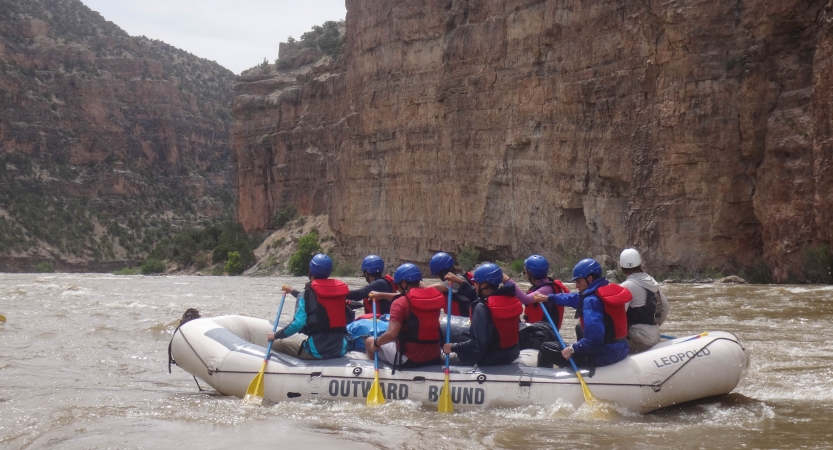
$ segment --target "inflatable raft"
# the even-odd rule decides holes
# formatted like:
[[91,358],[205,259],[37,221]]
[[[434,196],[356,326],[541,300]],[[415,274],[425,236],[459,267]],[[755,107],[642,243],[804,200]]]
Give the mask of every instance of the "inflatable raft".
[[[649,351],[630,356],[617,364],[581,372],[594,397],[613,402],[635,412],[645,413],[667,406],[711,396],[730,393],[744,377],[749,364],[748,353],[740,339],[727,332],[710,332],[705,336],[692,336],[661,342]],[[272,325],[266,320],[241,316],[221,316],[193,320],[182,325],[171,339],[171,356],[177,365],[223,394],[242,398],[253,378],[260,370],[266,351],[266,334],[272,331]],[[536,368],[537,350],[523,350],[517,361],[510,365],[487,367],[451,366],[450,380],[452,388],[451,396],[456,410],[555,403],[561,399],[577,407],[585,402],[579,382],[572,369]],[[374,377],[373,362],[362,353],[352,352],[341,358],[318,361],[303,360],[273,351],[264,375],[265,397],[274,402],[291,400],[300,401],[317,398],[364,403]],[[380,362],[380,379],[386,400],[413,400],[435,409],[444,378],[443,367],[393,371],[391,366]]]

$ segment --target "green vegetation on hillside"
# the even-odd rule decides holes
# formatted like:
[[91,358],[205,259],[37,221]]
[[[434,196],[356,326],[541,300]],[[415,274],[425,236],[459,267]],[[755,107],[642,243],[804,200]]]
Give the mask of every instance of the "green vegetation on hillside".
[[316,230],[312,229],[308,234],[303,236],[298,239],[298,247],[296,251],[290,258],[288,264],[288,271],[294,276],[302,276],[307,274],[309,269],[309,264],[313,256],[322,252],[322,248],[319,242],[319,236]]
[[[306,48],[317,48],[327,55],[334,57],[338,55],[344,42],[344,36],[342,31],[345,26],[344,20],[340,21],[329,21],[325,22],[320,26],[316,25],[312,27],[311,31],[306,32],[301,35],[300,40],[296,40],[291,36],[288,38],[284,48],[290,53]],[[278,69],[287,69],[291,63],[285,54],[275,62]]]
[[283,228],[286,224],[295,218],[297,214],[297,208],[293,205],[285,206],[278,210],[272,220],[271,224],[272,228],[277,229]]
[[[188,227],[179,232],[171,238],[163,240],[150,252],[145,263],[149,265],[149,270],[160,267],[155,261],[173,261],[178,263],[183,267],[189,267],[195,264],[199,270],[207,266],[207,261],[200,259],[200,252],[211,252],[210,262],[215,263],[231,262],[230,266],[237,275],[254,265],[256,259],[253,250],[263,241],[263,236],[259,234],[248,235],[239,223],[232,221],[227,221],[222,223],[199,228]],[[142,272],[147,273],[143,264]],[[163,266],[159,271],[165,270]]]
[[[186,228],[203,226],[232,215],[231,158],[228,135],[234,73],[217,64],[156,40],[131,36],[77,0],[0,0],[0,42],[4,42],[6,58],[0,58],[0,85],[16,87],[11,91],[0,89],[0,230],[0,255],[48,254],[53,257],[103,260],[144,258],[159,242]],[[118,111],[117,117],[107,117],[104,124],[88,120],[79,101],[81,85],[99,86],[106,109]],[[40,53],[37,40],[22,32],[36,18],[48,25],[48,37],[55,40],[48,67],[36,66]],[[173,85],[169,106],[156,96],[151,103],[140,100],[154,87],[133,83],[139,80],[166,81],[162,95]],[[125,91],[108,98],[112,82]]]

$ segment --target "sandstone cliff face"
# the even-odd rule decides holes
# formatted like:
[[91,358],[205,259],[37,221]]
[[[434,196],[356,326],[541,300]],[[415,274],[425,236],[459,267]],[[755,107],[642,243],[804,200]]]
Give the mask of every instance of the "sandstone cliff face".
[[433,252],[476,245],[484,258],[514,259],[536,252],[552,257],[577,247],[589,254],[617,254],[625,246],[637,246],[652,266],[686,267],[767,262],[777,280],[784,280],[805,246],[832,241],[830,203],[833,199],[833,70],[833,7],[829,1],[582,2],[545,0],[414,2],[347,0],[347,32],[342,54],[333,62],[325,60],[299,71],[243,76],[235,89],[233,142],[239,218],[248,229],[265,229],[274,211],[290,202],[309,215],[327,213],[345,257],[358,258],[374,251],[391,260],[425,262]]
[[75,260],[111,260],[140,258],[174,228],[231,213],[231,181],[229,135],[232,73],[213,62],[206,61],[158,41],[130,36],[76,0],[0,0],[0,186],[0,255],[9,257],[3,267],[14,269],[22,265],[13,258],[57,258]]

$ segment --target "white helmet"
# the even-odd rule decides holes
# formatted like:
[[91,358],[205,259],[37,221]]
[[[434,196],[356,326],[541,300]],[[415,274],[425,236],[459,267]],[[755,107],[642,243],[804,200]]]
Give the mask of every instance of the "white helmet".
[[622,251],[619,263],[620,267],[625,268],[634,268],[640,266],[642,262],[639,252],[633,248],[629,248]]

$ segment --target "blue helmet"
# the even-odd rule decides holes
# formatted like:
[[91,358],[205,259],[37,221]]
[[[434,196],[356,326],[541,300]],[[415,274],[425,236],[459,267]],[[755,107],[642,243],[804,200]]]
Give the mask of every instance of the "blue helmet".
[[549,268],[549,263],[545,257],[538,255],[533,255],[524,260],[524,266],[528,274],[535,279],[543,279],[547,277]]
[[591,275],[595,275],[597,279],[602,276],[602,268],[599,263],[595,260],[591,258],[587,258],[578,262],[574,268],[572,281],[576,281],[576,280],[581,278],[585,278]]
[[493,263],[485,263],[478,267],[473,274],[473,280],[478,283],[485,283],[496,286],[500,285],[503,280],[503,273],[499,266]]
[[361,270],[370,274],[382,273],[384,269],[384,263],[381,257],[374,255],[368,255],[363,259],[361,266]]
[[309,271],[313,278],[328,278],[332,271],[333,263],[330,257],[324,254],[317,254],[311,259],[309,266]]
[[443,252],[439,252],[434,255],[431,259],[429,263],[429,268],[432,275],[438,275],[440,272],[452,269],[454,265],[454,261],[452,257],[447,253]]
[[411,263],[406,263],[399,266],[395,272],[393,276],[394,283],[398,284],[403,280],[411,283],[413,282],[417,282],[422,280],[422,274],[419,268],[415,265]]

